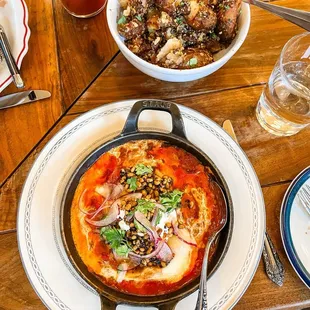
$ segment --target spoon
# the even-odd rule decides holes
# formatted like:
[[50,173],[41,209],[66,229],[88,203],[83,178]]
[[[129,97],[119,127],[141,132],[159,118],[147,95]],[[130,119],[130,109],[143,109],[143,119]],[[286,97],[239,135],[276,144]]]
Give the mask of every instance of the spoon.
[[212,180],[213,193],[217,199],[217,205],[220,211],[220,216],[218,221],[214,225],[214,229],[213,234],[209,236],[206,247],[205,246],[205,251],[202,268],[199,288],[198,297],[195,310],[208,310],[207,293],[207,276],[208,260],[209,252],[211,245],[214,241],[220,232],[225,226],[227,222],[227,217],[228,211],[227,202],[224,194],[222,189],[217,182]]
[[243,0],[243,2],[259,7],[272,13],[299,26],[304,29],[308,31],[310,31],[310,12],[308,12],[300,10],[292,9],[276,5],[270,4],[265,1],[253,0]]

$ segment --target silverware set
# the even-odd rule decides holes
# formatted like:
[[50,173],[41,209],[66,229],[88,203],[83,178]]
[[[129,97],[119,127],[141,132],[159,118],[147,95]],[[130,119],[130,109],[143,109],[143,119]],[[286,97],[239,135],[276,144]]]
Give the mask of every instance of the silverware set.
[[[11,49],[8,38],[2,25],[0,25],[0,59],[5,59],[7,65],[14,82],[15,86],[18,88],[24,88],[25,85],[21,75],[20,71],[14,58]],[[30,91],[25,91],[12,94],[0,97],[0,110],[16,106],[23,104],[30,103],[39,100],[45,99],[50,97],[51,93],[47,91],[43,90],[28,90]]]
[[15,84],[17,88],[23,88],[24,86],[24,82],[22,78],[19,70],[11,51],[10,45],[7,37],[3,27],[4,26],[0,25],[0,46],[3,56],[6,61],[9,70],[13,78],[14,84]]

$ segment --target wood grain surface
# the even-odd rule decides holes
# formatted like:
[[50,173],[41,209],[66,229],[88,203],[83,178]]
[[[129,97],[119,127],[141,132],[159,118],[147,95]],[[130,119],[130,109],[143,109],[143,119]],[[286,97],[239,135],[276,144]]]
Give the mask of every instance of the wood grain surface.
[[[53,90],[53,99],[0,112],[0,128],[3,133],[0,137],[0,227],[0,309],[46,309],[27,280],[19,257],[16,240],[16,216],[19,197],[28,172],[39,153],[52,136],[70,121],[82,113],[106,103],[132,98],[154,98],[169,99],[197,110],[216,121],[220,126],[225,119],[231,119],[240,143],[254,166],[263,187],[267,213],[267,229],[286,268],[286,276],[284,285],[281,289],[269,281],[261,262],[251,285],[237,305],[235,309],[302,309],[310,307],[310,292],[301,282],[287,260],[282,244],[279,229],[279,213],[281,201],[289,183],[301,170],[310,164],[310,153],[309,128],[292,137],[282,138],[272,136],[261,128],[255,119],[255,109],[256,103],[285,42],[294,35],[304,31],[260,9],[252,8],[252,19],[250,32],[243,46],[227,64],[213,75],[194,82],[177,84],[159,81],[143,74],[133,67],[121,54],[117,54],[117,49],[109,34],[104,12],[93,19],[81,20],[73,18],[64,11],[59,0],[53,2],[34,0],[26,0],[29,8],[32,33],[29,52],[24,61],[22,71],[28,88],[37,88]],[[278,4],[310,11],[309,0],[281,0]],[[15,92],[15,87],[11,86],[2,94]],[[69,108],[69,112],[61,116]],[[37,44],[43,40],[44,44]]]
[[54,0],[55,22],[57,35],[57,39],[59,58],[59,62],[63,100],[63,104],[64,108],[68,108],[71,104],[101,71],[104,67],[112,58],[117,53],[118,49],[109,31],[106,21],[106,10],[93,18],[85,19],[79,19],[68,14],[61,4],[61,0]]
[[310,291],[302,282],[298,277],[287,259],[280,235],[280,226],[279,219],[281,204],[284,194],[289,184],[283,184],[281,185],[276,185],[264,188],[263,191],[266,208],[266,223],[268,232],[278,252],[280,258],[284,265],[285,271],[285,278],[283,286],[279,287],[269,280],[265,272],[263,262],[261,260],[253,280],[248,289],[234,309],[242,309],[246,310],[251,309],[303,309],[310,306]]
[[[26,84],[26,89],[44,89],[49,90],[52,94],[52,98],[31,104],[21,106],[0,111],[0,185],[6,179],[47,131],[52,126],[62,113],[60,88],[59,81],[56,39],[54,25],[53,7],[50,1],[27,0],[29,15],[29,26],[31,29],[31,35],[29,43],[29,50],[23,61],[21,72]],[[12,93],[18,91],[12,83],[1,95]]]

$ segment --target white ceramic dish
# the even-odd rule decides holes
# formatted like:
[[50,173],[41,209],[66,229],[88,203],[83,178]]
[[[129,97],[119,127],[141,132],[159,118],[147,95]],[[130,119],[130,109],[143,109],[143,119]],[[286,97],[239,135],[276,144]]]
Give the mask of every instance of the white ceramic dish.
[[[1,1],[0,6],[0,23],[4,28],[9,40],[12,51],[13,56],[15,59],[19,68],[21,67],[22,61],[28,50],[28,43],[30,36],[30,30],[28,24],[28,10],[26,4],[24,0],[12,0],[7,1]],[[12,78],[4,60],[0,64],[0,93],[12,82]]]
[[133,53],[127,48],[117,30],[117,22],[120,10],[119,0],[108,0],[107,9],[107,15],[108,25],[111,33],[119,48],[128,61],[139,70],[148,75],[161,80],[173,82],[183,82],[196,80],[212,74],[226,64],[232,56],[236,53],[243,43],[248,33],[250,25],[250,9],[248,4],[242,3],[242,12],[239,18],[238,23],[239,30],[236,37],[227,49],[221,51],[214,56],[216,61],[206,66],[199,68],[182,70],[178,69],[171,69],[160,67],[145,61]]
[[[100,309],[99,297],[77,274],[67,258],[63,247],[60,232],[59,213],[65,187],[72,174],[88,154],[105,142],[118,135],[122,128],[134,101],[130,100],[106,105],[82,115],[70,123],[51,139],[36,160],[27,179],[21,196],[17,220],[19,248],[25,270],[33,287],[44,303],[50,309],[82,309],[93,310]],[[206,153],[217,166],[223,175],[230,189],[234,207],[233,232],[229,249],[221,265],[208,282],[210,310],[229,309],[239,300],[252,280],[261,256],[265,226],[265,212],[262,192],[254,170],[244,153],[236,143],[215,123],[201,114],[184,106],[180,106],[188,139]],[[171,120],[169,115],[163,112],[146,111],[141,114],[139,125],[145,129],[171,131]],[[190,310],[194,309],[197,292],[178,303],[176,310]],[[118,310],[138,309],[128,306],[119,306]]]
[[285,250],[293,267],[300,278],[308,287],[310,290],[310,217],[309,215],[303,206],[297,195],[300,189],[306,184],[310,185],[310,167],[308,167],[299,174],[292,182],[286,193],[282,203],[280,221],[281,234]]

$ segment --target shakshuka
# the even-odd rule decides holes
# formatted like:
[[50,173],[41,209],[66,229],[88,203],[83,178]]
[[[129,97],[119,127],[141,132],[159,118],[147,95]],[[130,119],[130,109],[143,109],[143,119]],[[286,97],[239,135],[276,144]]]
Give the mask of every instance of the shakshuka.
[[211,170],[200,163],[196,157],[182,149],[159,140],[140,140],[123,144],[103,154],[83,175],[75,192],[71,210],[71,229],[76,248],[81,258],[89,270],[105,284],[127,294],[151,296],[173,292],[199,276],[201,269],[205,245],[208,237],[212,232],[212,225],[219,215],[215,196],[212,190]]

